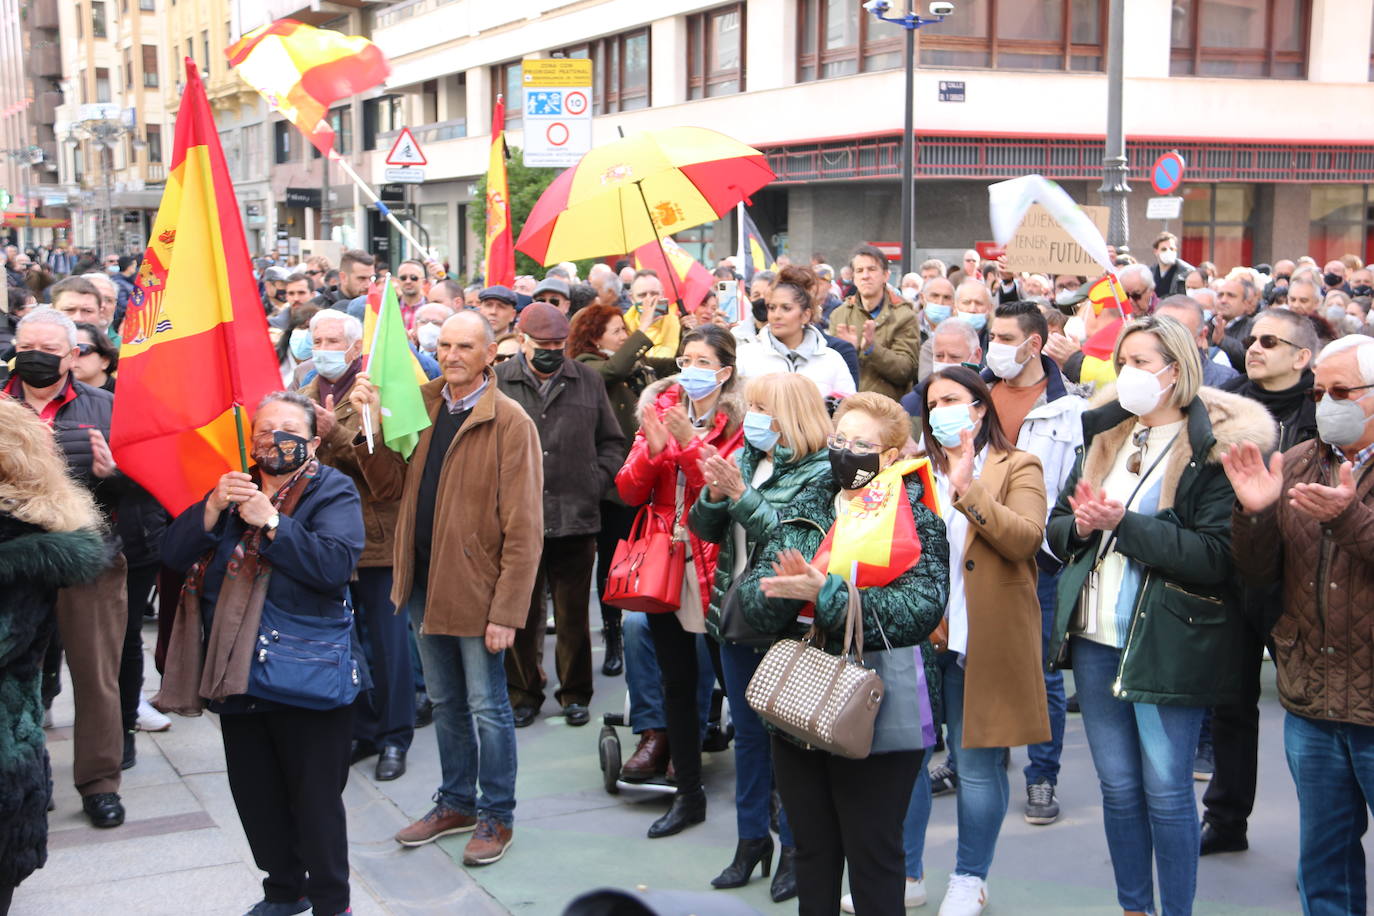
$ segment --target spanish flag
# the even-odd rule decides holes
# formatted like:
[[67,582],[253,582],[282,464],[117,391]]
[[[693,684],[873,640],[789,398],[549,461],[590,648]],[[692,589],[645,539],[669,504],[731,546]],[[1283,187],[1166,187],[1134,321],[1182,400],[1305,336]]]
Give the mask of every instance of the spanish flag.
[[747,284],[752,283],[755,272],[763,270],[777,270],[777,265],[773,255],[769,251],[761,233],[752,219],[748,214],[742,202],[738,207],[740,246],[739,256],[740,264],[740,273]]
[[317,28],[289,19],[281,19],[245,34],[225,52],[230,66],[266,100],[271,108],[293,122],[324,156],[331,155],[335,133],[329,122],[329,106],[335,101],[364,91],[386,80],[390,66],[378,47],[365,38]]
[[226,471],[240,468],[234,413],[236,403],[252,410],[263,396],[281,387],[281,379],[250,265],[245,235],[217,131],[196,64],[186,59],[186,86],[176,121],[174,149],[164,194],[121,330],[119,390],[114,409],[111,444],[117,464],[175,514],[201,498]]
[[714,282],[714,275],[669,237],[661,239],[662,252],[658,242],[651,242],[639,247],[633,254],[634,264],[637,270],[652,269],[659,277],[667,293],[672,294],[675,289],[688,313],[694,312],[710,291]]
[[[1133,314],[1130,301],[1117,277],[1111,274],[1106,274],[1089,287],[1087,298],[1091,305],[1094,315],[1100,315],[1105,308],[1117,309],[1124,317]],[[1081,348],[1085,355],[1104,360],[1109,359],[1114,349],[1117,337],[1124,324],[1123,316],[1102,328],[1084,342]]]
[[823,541],[811,565],[849,580],[857,564],[857,586],[863,588],[887,585],[917,564],[921,555],[921,545],[904,479],[907,475],[917,474],[924,487],[922,502],[938,516],[940,512],[933,471],[929,459],[901,459],[877,474],[867,486],[848,502]]
[[486,191],[486,230],[483,281],[487,286],[498,285],[513,286],[515,278],[515,259],[507,179],[505,131],[505,105],[503,96],[498,95],[493,114]]

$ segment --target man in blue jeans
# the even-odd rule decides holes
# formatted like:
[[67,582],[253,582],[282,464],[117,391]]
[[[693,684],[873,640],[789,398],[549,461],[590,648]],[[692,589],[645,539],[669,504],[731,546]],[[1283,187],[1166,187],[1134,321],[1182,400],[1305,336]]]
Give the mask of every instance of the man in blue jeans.
[[[358,437],[354,447],[367,482],[378,498],[400,498],[395,538],[393,603],[406,608],[414,625],[434,713],[442,777],[432,810],[395,835],[401,845],[417,847],[449,834],[473,832],[462,859],[470,867],[498,862],[512,841],[517,761],[514,720],[506,685],[504,658],[526,616],[543,542],[543,478],[539,436],[523,408],[499,391],[490,367],[497,349],[490,325],[475,311],[451,316],[442,327],[436,353],[443,375],[420,389],[431,423],[407,456],[378,441],[371,448]],[[384,433],[376,390],[365,373],[359,375],[348,398],[359,412],[371,411],[379,439]]]

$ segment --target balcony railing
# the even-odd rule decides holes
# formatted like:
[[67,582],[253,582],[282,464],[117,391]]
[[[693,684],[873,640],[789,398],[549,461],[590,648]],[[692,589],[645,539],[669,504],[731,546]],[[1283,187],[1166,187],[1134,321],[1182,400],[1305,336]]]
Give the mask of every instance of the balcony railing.
[[379,12],[376,17],[376,28],[380,29],[393,26],[405,20],[431,11],[438,8],[459,1],[457,0],[403,0]]
[[158,162],[151,162],[146,164],[146,176],[145,181],[150,182],[163,182],[166,178],[166,169],[165,164]]

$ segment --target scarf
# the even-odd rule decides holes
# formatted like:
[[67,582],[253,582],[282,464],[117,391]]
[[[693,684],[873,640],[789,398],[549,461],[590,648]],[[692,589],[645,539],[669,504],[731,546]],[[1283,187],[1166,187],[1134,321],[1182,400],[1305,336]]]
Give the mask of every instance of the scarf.
[[[209,636],[204,639],[201,612],[201,595],[205,572],[217,551],[213,548],[189,568],[176,609],[161,688],[152,701],[156,709],[188,716],[200,715],[207,700],[216,701],[246,692],[252,653],[264,605],[271,568],[260,552],[265,534],[262,528],[248,528],[240,537],[227,564],[225,577],[217,599]],[[278,489],[270,500],[281,515],[292,515],[310,481],[319,476],[321,465],[313,457]],[[253,472],[255,480],[260,479],[256,467]]]

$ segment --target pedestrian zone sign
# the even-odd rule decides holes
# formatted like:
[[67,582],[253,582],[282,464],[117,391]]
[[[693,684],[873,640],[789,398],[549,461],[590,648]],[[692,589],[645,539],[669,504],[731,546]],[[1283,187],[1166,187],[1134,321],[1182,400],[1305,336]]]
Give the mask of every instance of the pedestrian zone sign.
[[386,164],[398,167],[427,165],[427,160],[410,129],[406,127],[401,130],[386,159]]

